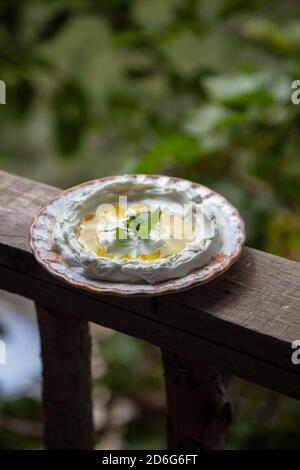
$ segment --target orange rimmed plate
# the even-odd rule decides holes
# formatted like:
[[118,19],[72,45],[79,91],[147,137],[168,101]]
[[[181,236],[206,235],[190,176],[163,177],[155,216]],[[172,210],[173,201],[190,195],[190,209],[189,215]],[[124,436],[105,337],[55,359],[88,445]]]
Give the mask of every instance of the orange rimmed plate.
[[[65,209],[66,205],[80,190],[84,190],[90,185],[105,181],[113,181],[118,176],[113,176],[86,182],[66,190],[61,193],[40,210],[33,220],[30,230],[30,245],[33,253],[38,262],[49,272],[57,278],[73,286],[96,293],[124,296],[153,296],[182,291],[207,282],[226,271],[239,257],[246,239],[245,225],[237,209],[221,195],[205,186],[185,180],[191,187],[195,188],[204,200],[208,201],[215,213],[217,223],[222,233],[222,244],[218,255],[206,265],[181,278],[170,280],[155,284],[137,284],[121,283],[90,279],[76,272],[62,261],[52,245],[52,236],[55,223]],[[161,175],[147,175],[147,178],[158,179]],[[183,181],[179,178],[168,177],[173,181]]]

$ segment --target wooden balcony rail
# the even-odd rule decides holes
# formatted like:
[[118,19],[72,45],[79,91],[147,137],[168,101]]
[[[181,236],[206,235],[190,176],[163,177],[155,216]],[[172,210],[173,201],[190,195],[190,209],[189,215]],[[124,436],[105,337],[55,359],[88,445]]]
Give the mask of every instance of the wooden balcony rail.
[[210,283],[182,293],[153,298],[121,298],[105,295],[101,296],[76,289],[55,279],[39,266],[30,251],[28,235],[30,223],[37,211],[60,191],[56,188],[0,171],[0,288],[33,299],[36,304],[41,337],[43,368],[44,431],[45,445],[49,448],[91,448],[93,444],[91,397],[89,321],[94,322],[149,342],[161,348],[165,372],[168,409],[167,416],[168,444],[170,448],[221,448],[224,434],[231,420],[230,405],[224,401],[223,387],[217,369],[225,370],[250,381],[300,399],[300,366],[292,363],[292,342],[300,338],[300,264],[295,262],[245,247],[240,259],[228,272]]

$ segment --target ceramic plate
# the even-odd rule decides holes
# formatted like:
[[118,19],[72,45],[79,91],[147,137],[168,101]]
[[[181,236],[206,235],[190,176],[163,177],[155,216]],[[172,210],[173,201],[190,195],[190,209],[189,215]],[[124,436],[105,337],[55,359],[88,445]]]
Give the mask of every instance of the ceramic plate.
[[[52,234],[54,226],[61,213],[65,210],[66,204],[69,201],[83,189],[100,181],[109,180],[113,181],[116,177],[108,177],[100,179],[89,181],[64,191],[53,199],[48,205],[41,209],[34,219],[30,229],[30,243],[32,251],[38,262],[48,271],[56,277],[74,286],[91,291],[95,293],[125,296],[148,296],[167,294],[188,289],[200,284],[206,283],[227,270],[239,257],[245,241],[245,225],[237,209],[222,196],[205,186],[191,182],[187,182],[211,205],[216,217],[216,221],[222,232],[222,245],[217,256],[206,265],[181,278],[165,281],[154,285],[146,284],[136,284],[116,283],[100,280],[91,280],[75,272],[62,261],[59,256],[52,248]],[[157,179],[159,175],[154,175],[150,178]],[[169,177],[173,180],[179,180],[181,178]]]

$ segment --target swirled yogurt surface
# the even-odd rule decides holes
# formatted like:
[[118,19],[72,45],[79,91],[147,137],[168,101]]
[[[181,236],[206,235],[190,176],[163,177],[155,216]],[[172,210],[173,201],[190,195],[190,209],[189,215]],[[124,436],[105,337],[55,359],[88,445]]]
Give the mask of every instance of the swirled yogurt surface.
[[77,189],[56,224],[53,233],[53,247],[60,255],[63,262],[81,274],[89,278],[118,282],[155,284],[166,280],[184,276],[208,263],[219,252],[221,236],[212,207],[202,199],[196,187],[192,186],[190,182],[162,176],[152,177],[144,175],[123,175],[107,181],[103,179]]

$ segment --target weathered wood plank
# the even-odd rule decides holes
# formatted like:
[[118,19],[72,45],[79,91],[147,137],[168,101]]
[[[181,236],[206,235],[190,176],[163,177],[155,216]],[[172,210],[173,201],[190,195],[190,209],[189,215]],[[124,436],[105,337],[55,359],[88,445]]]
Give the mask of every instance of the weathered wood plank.
[[91,362],[91,345],[87,320],[76,318],[36,305],[41,342],[41,351],[43,367],[43,426],[44,442],[46,449],[56,449],[91,450],[94,446],[94,435],[92,411]]
[[162,351],[167,405],[167,440],[169,449],[177,449],[188,450],[192,449],[209,450],[223,449],[225,434],[232,423],[232,410],[230,402],[225,402],[225,394],[220,373],[208,362],[193,361],[166,351]]
[[109,296],[99,296],[78,290],[60,282],[48,274],[38,265],[29,251],[28,232],[31,220],[36,211],[59,191],[55,188],[0,171],[0,287],[33,299],[48,307],[57,308],[64,312],[81,317],[143,339],[161,347],[198,360],[205,358],[213,362],[217,367],[229,369],[233,373],[249,380],[278,390],[289,395],[300,398],[300,367],[291,363],[291,342],[300,337],[300,264],[248,248],[244,252],[239,261],[223,276],[207,284],[183,293],[152,299],[122,299]]

